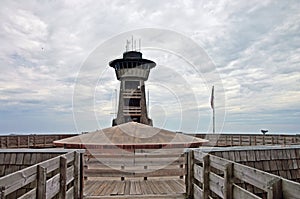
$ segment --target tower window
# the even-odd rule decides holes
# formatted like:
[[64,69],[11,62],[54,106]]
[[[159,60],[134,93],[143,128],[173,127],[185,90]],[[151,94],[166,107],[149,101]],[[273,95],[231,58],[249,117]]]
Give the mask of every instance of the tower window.
[[134,90],[141,88],[140,87],[140,82],[138,81],[125,81],[125,89]]

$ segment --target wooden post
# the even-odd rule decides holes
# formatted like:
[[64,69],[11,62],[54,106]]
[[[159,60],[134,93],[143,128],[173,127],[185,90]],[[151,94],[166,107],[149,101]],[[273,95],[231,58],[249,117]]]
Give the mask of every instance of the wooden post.
[[210,170],[209,155],[205,155],[203,158],[203,197],[201,198],[206,199],[210,198],[209,197],[209,190],[210,192],[209,183],[209,174]]
[[37,183],[36,198],[41,199],[46,199],[46,168],[43,167],[39,165],[37,167]]
[[[121,165],[121,170],[124,170],[125,168],[125,166],[123,165]],[[125,179],[125,177],[123,176],[121,176],[121,181],[124,181]]]
[[60,187],[59,198],[61,199],[65,199],[66,197],[67,186],[66,182],[67,174],[67,159],[65,157],[61,156],[60,159]]
[[47,143],[46,142],[46,135],[43,136],[44,147],[46,147]]
[[233,146],[233,135],[231,135],[231,146]]
[[20,148],[20,136],[18,136],[17,139],[17,147]]
[[269,184],[269,190],[267,195],[267,199],[279,199],[283,198],[282,187],[282,180],[279,178],[275,178],[267,184]]
[[[148,166],[146,165],[144,165],[144,169],[146,173],[147,172]],[[147,177],[144,177],[144,180],[147,180]]]
[[226,163],[224,174],[224,181],[225,179],[224,186],[224,199],[229,199],[233,198],[233,187],[232,183],[233,175],[233,163],[228,163],[227,165]]
[[79,153],[75,151],[74,154],[74,175],[73,173],[74,177],[74,198],[77,199],[79,198],[79,191],[80,179],[79,181],[80,175],[80,155]]
[[5,187],[0,187],[0,199],[4,199],[5,198],[4,193]]
[[83,169],[84,163],[84,153],[80,153],[80,198],[83,199],[83,195],[84,183],[84,173]]
[[6,148],[9,148],[9,136],[6,136]]
[[30,136],[27,136],[27,148],[30,148]]
[[186,154],[187,158],[186,157],[187,165],[187,174],[185,179],[186,183],[186,190],[187,198],[192,198],[193,196],[193,191],[194,175],[194,152],[193,150],[189,150]]

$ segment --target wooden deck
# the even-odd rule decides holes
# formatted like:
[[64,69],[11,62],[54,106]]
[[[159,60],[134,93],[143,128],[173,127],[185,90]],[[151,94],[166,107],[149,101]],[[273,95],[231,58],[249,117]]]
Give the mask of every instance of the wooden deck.
[[84,199],[101,198],[101,199],[108,198],[153,198],[158,198],[162,199],[173,198],[183,199],[185,196],[186,189],[184,180],[180,179],[166,179],[162,180],[157,179],[153,180],[127,180],[123,181],[117,180],[108,180],[104,181],[94,180],[86,180],[84,187]]

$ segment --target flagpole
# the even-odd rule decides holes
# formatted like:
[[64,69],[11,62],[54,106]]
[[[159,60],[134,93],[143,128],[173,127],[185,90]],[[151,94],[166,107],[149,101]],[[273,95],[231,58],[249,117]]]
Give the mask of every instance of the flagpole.
[[213,134],[215,134],[215,108],[213,106]]
[[215,112],[214,97],[214,86],[212,86],[211,101],[211,107],[213,111],[213,135],[215,132]]

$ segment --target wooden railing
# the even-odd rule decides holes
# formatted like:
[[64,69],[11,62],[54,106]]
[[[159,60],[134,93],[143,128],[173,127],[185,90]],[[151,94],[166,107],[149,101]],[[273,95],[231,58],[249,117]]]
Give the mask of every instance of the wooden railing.
[[[263,136],[264,135],[250,134],[197,134],[196,137],[208,139],[210,141],[203,145],[210,146],[240,146],[263,145],[291,145],[300,144],[300,135],[271,135],[271,134]],[[12,135],[0,136],[0,148],[45,148],[54,147],[53,141],[63,139],[69,137],[79,135],[77,134],[58,134],[36,135],[32,134],[30,135]],[[137,109],[133,111],[138,114],[141,112]],[[131,110],[127,113],[131,114]]]
[[203,138],[208,140],[210,141],[204,145],[209,146],[242,146],[263,145],[291,145],[300,144],[300,135],[292,135],[278,134],[280,135],[272,134],[263,135],[255,134],[196,134],[196,137]]
[[12,199],[19,198],[17,199],[36,198],[40,199],[63,198],[82,198],[83,193],[82,192],[83,185],[82,174],[82,164],[81,155],[77,151],[73,151],[63,155],[61,155],[15,172],[0,178],[0,199]]
[[37,135],[31,134],[33,135],[14,135],[0,136],[0,148],[45,148],[54,147],[53,142],[53,141],[58,140],[77,135],[78,134],[57,134],[41,135]]
[[113,150],[96,150],[90,151],[86,154],[85,161],[84,176],[85,178],[96,177],[103,177],[104,179],[108,177],[117,177],[123,180],[126,178],[144,178],[145,181],[150,177],[164,177],[177,176],[183,178],[186,174],[186,159],[185,155],[182,150],[180,151],[170,150],[164,149],[157,152],[152,152],[155,150],[136,150],[135,153],[131,152],[113,152]]
[[[187,159],[188,163],[187,170],[188,170],[186,178],[187,196],[190,198],[201,198],[205,199],[210,198],[223,198],[227,199],[231,198],[236,199],[244,198],[251,199],[257,199],[266,198],[270,199],[289,198],[299,198],[300,194],[300,184],[263,171],[240,164],[209,154],[196,150],[188,151]],[[247,185],[254,186],[254,189],[261,190],[261,194],[254,194],[253,189],[249,190]]]

